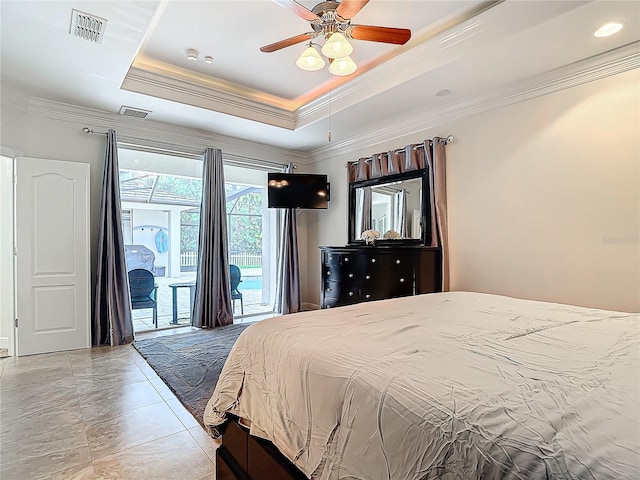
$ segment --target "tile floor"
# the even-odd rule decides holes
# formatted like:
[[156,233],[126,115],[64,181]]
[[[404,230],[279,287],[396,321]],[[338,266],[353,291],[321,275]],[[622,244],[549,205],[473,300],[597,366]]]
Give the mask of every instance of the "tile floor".
[[105,347],[0,360],[0,479],[7,480],[63,479],[68,480],[121,479],[215,480],[215,453],[218,443],[209,436],[131,345],[111,348]]

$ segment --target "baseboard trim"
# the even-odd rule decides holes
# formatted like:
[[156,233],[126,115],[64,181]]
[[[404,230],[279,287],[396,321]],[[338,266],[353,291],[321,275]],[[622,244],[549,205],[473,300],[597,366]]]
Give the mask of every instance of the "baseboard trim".
[[9,341],[8,337],[0,337],[0,349],[8,349],[9,345]]

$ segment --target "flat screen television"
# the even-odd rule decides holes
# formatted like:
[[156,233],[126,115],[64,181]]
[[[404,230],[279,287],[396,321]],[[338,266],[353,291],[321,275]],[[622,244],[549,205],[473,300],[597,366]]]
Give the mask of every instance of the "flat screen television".
[[327,179],[327,175],[313,174],[302,174],[268,173],[268,208],[294,208],[317,209],[324,209],[328,208],[328,204],[330,191]]

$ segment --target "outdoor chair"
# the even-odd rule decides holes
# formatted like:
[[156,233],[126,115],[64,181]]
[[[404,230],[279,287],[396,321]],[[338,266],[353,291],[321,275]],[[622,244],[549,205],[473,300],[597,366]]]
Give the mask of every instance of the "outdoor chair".
[[153,322],[156,329],[158,327],[157,312],[157,290],[158,286],[155,282],[155,276],[149,270],[143,269],[135,269],[128,272],[131,301],[131,309],[145,309],[149,308],[153,309]]
[[240,300],[241,304],[241,314],[244,315],[243,308],[243,296],[241,292],[239,292],[238,287],[241,281],[241,272],[239,267],[235,265],[230,265],[230,277],[231,291],[231,295],[233,302],[233,313],[235,313],[235,300]]

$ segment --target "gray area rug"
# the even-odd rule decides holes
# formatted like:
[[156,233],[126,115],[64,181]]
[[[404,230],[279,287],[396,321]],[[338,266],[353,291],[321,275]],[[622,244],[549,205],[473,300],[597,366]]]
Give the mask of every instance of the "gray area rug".
[[238,337],[250,324],[238,324],[199,331],[140,340],[136,340],[133,345],[188,410],[202,424],[202,418],[206,405],[214,390],[227,356]]

